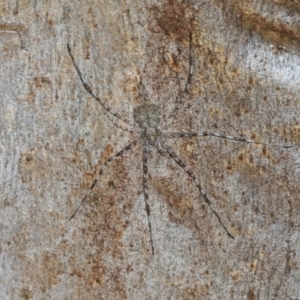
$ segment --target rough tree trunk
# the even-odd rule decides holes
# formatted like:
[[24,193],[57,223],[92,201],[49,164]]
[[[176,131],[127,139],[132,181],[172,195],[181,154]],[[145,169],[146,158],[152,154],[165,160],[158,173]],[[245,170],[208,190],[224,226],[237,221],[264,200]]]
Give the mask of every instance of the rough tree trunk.
[[[52,0],[9,0],[0,2],[0,64],[1,133],[0,272],[0,299],[265,299],[300,299],[299,274],[300,247],[299,148],[300,7],[297,1],[226,1],[172,0],[156,1]],[[106,159],[134,140],[139,134],[121,130],[108,119],[103,108],[84,88],[68,54],[67,42],[84,78],[97,96],[123,117],[132,118],[133,110],[147,99],[150,103],[158,105],[163,115],[162,129],[174,132],[199,132],[206,130],[244,138],[263,143],[295,146],[287,148],[241,142],[212,137],[170,139],[170,143],[194,173],[229,232],[236,238],[231,239],[203,199],[193,181],[165,152],[160,153],[154,149],[149,153],[149,200],[155,255],[151,253],[150,238],[143,195],[142,146],[137,145],[106,166],[101,177],[73,219],[68,220],[82,201]],[[120,127],[125,125],[114,118]]]

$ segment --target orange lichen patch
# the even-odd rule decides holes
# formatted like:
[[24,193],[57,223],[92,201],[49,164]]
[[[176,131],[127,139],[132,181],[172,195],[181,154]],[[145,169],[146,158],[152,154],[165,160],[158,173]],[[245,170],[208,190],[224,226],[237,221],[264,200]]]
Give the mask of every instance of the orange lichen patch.
[[29,92],[27,95],[26,99],[28,103],[33,104],[35,100],[36,94],[36,90],[39,89],[47,87],[52,85],[52,83],[50,79],[48,77],[44,76],[39,76],[41,77],[35,77],[34,80],[29,82],[28,84],[29,88]]
[[298,13],[300,12],[299,1],[291,0],[266,0],[269,2],[273,4],[274,2],[278,7],[281,6],[284,8],[289,10],[293,13],[298,12]]
[[138,86],[140,82],[140,75],[138,70],[132,69],[130,73],[125,76],[123,81],[122,88],[125,93],[131,93],[137,96],[138,96],[139,89]]
[[252,287],[250,287],[247,295],[247,300],[255,300],[256,298],[255,293],[255,289]]
[[63,263],[60,260],[57,256],[57,255],[53,253],[49,253],[45,252],[41,257],[40,268],[44,270],[43,273],[45,276],[42,281],[43,281],[44,291],[45,291],[58,283],[59,279],[58,280],[59,275],[64,273]]
[[[265,173],[267,171],[266,170],[265,166],[261,166],[253,164],[253,152],[250,147],[245,149],[235,154],[235,157],[231,156],[231,158],[225,162],[225,167],[226,165],[227,172],[232,173],[236,170],[239,170],[247,173],[247,176],[259,176]],[[271,151],[267,150],[265,146],[257,146],[262,148],[261,155],[266,158],[271,159],[272,157]]]
[[189,153],[193,153],[196,147],[195,144],[191,143],[187,142],[189,143],[187,143],[184,145],[185,149],[186,152]]
[[298,124],[294,124],[294,125],[283,127],[279,127],[273,128],[273,132],[277,134],[277,135],[281,135],[286,142],[287,140],[287,144],[290,144],[288,143],[290,140],[292,145],[294,143],[292,142],[299,143],[300,141],[300,125]]
[[175,0],[170,0],[160,6],[154,5],[149,9],[153,14],[153,16],[156,21],[157,27],[164,32],[164,34],[168,36],[173,39],[183,42],[189,42],[189,33],[197,28],[197,24],[195,18],[196,13],[199,8],[195,9],[195,6],[190,5],[188,2]]
[[[79,264],[77,261],[78,254],[73,250],[70,261],[71,275],[81,279],[85,286],[101,286],[105,284],[112,275],[108,272],[105,260],[107,256],[119,259],[122,259],[122,250],[124,247],[122,240],[124,228],[124,220],[119,214],[118,206],[114,198],[114,197],[100,199],[95,196],[89,203],[81,213],[84,217],[84,220],[74,239],[78,243],[76,248],[80,251],[80,256],[83,261]],[[118,281],[118,277],[112,277],[109,281],[114,282]],[[121,282],[118,289],[123,290]],[[85,265],[84,270],[78,266],[83,265]],[[109,269],[114,269],[114,266],[110,266]],[[114,272],[113,273],[118,274],[118,272]]]
[[16,32],[20,33],[24,31],[25,30],[25,26],[23,24],[11,23],[0,23],[0,32],[2,31],[6,32],[13,31],[11,32]]
[[174,180],[175,181],[169,180],[162,180],[160,179],[156,180],[154,176],[152,183],[155,189],[159,194],[161,197],[162,195],[164,199],[168,199],[168,204],[172,207],[176,207],[176,211],[180,211],[183,214],[187,212],[191,209],[192,205],[189,199],[191,198],[191,194],[188,196],[184,193],[182,187]]
[[87,188],[91,186],[92,183],[95,179],[99,173],[100,169],[102,168],[105,161],[112,155],[113,155],[114,151],[113,147],[109,144],[104,148],[103,152],[102,152],[97,164],[95,167],[93,172],[92,173],[88,172],[85,172],[84,175],[84,181],[83,185]]
[[33,104],[35,100],[36,94],[34,90],[33,89],[29,89],[29,93],[27,95],[26,99],[29,104]]
[[260,34],[267,40],[271,42],[279,43],[281,45],[289,45],[291,40],[295,42],[300,39],[299,28],[295,28],[291,27],[286,24],[279,21],[271,20],[260,15],[254,12],[248,11],[243,11],[242,17],[244,22],[253,30]]
[[258,264],[258,260],[256,258],[255,260],[251,262],[250,266],[250,270],[253,271],[255,271],[257,268]]
[[19,171],[21,175],[21,179],[23,183],[30,183],[36,181],[34,180],[45,178],[50,171],[51,174],[51,170],[49,168],[48,163],[50,162],[47,162],[39,157],[36,150],[33,149],[21,155],[19,162]]
[[223,114],[221,110],[215,107],[210,107],[209,112],[212,119],[222,118],[223,116]]
[[[252,5],[245,4],[241,4],[240,1],[232,1],[232,8],[234,8],[235,14],[240,16],[240,24],[244,27],[253,31],[260,35],[267,41],[271,43],[277,44],[294,50],[299,49],[300,43],[300,35],[299,26],[291,25],[287,22],[282,21],[275,18],[271,14],[267,16],[265,14],[261,14],[258,9],[254,9]],[[288,10],[288,3],[285,3],[287,8]],[[275,4],[270,3],[271,6]]]
[[44,87],[42,86],[49,84],[47,85],[51,85],[51,81],[48,77],[44,76],[39,76],[41,77],[35,77],[34,80],[34,85],[38,88]]
[[20,297],[25,300],[29,300],[33,298],[33,291],[29,290],[31,289],[26,288],[22,288],[20,292]]
[[[32,287],[38,286],[40,290],[44,293],[46,292],[54,286],[59,283],[59,276],[64,273],[64,269],[63,264],[60,258],[56,254],[47,252],[43,252],[38,258],[38,260],[33,261],[24,256],[20,256],[20,259],[22,259],[23,263],[27,264],[26,269],[26,274],[24,274],[24,282],[28,281],[26,285],[34,286]],[[24,287],[21,291],[21,297],[24,299],[31,299],[30,294],[31,296],[31,291],[27,288]]]
[[180,86],[186,85],[187,81],[192,80],[189,76],[189,63],[191,59],[190,55],[193,43],[196,43],[196,36],[199,31],[196,19],[197,13],[200,9],[202,5],[192,5],[185,1],[169,0],[163,2],[158,5],[153,5],[148,7],[152,21],[148,27],[151,37],[148,42],[147,49],[147,54],[152,75],[152,80],[156,82],[155,87],[157,93],[161,91],[165,93],[169,90],[171,93],[168,98],[173,94],[183,93],[179,90]]
[[168,208],[168,221],[173,223],[180,224],[193,232],[196,230],[197,234],[197,237],[205,235],[199,228],[198,222],[205,222],[205,218],[204,218],[207,213],[207,206],[202,202],[202,198],[199,202],[199,193],[196,187],[192,181],[183,173],[181,182],[179,184],[176,180],[176,178],[165,180],[160,179],[162,178],[153,177],[151,181],[154,190],[158,193],[159,197],[165,204]]
[[175,142],[174,144],[177,144],[176,148],[179,148],[178,153],[186,163],[189,162],[188,165],[191,167],[193,167],[193,163],[192,162],[193,158],[193,154],[198,150],[197,139],[193,138],[185,138],[187,139],[183,139],[176,141],[169,141],[172,142],[170,143]]
[[[217,79],[217,83],[221,86],[226,86],[227,82],[222,75],[224,74],[224,66],[226,66],[228,62],[228,57],[223,54],[221,48],[220,50],[212,49],[208,47],[193,47],[193,53],[195,53],[197,57],[203,57],[201,68],[197,71],[198,76],[201,81],[201,84],[205,84],[205,85],[210,83],[212,77]],[[201,37],[195,36],[193,39],[195,43],[201,43]],[[239,70],[235,69],[230,72],[234,73],[236,77]],[[211,72],[207,72],[208,69]],[[216,73],[219,76],[215,76]]]
[[207,284],[199,284],[199,285],[191,287],[189,287],[184,290],[183,291],[182,295],[182,299],[203,299],[201,298],[206,299],[207,295],[208,297],[209,289],[209,285]]
[[[113,260],[124,260],[123,254],[126,249],[124,245],[124,232],[135,219],[128,219],[134,206],[131,199],[135,191],[128,187],[129,176],[126,164],[126,155],[116,159],[105,168],[101,178],[86,201],[84,206],[76,217],[82,220],[77,226],[81,226],[71,238],[77,241],[76,249],[81,252],[78,256],[74,249],[72,255],[70,262],[71,275],[76,276],[84,286],[97,287],[111,285],[115,286],[115,294],[121,298],[125,297],[125,288],[122,279],[119,275],[121,272],[117,265],[107,265],[107,257]],[[112,146],[108,145],[102,153],[97,168],[93,173],[92,177],[95,178],[106,159],[111,156],[115,152]],[[80,257],[82,261],[78,262],[76,257]],[[77,266],[85,265],[84,269]]]
[[233,270],[230,275],[233,281],[237,281],[240,277],[240,272],[237,270]]

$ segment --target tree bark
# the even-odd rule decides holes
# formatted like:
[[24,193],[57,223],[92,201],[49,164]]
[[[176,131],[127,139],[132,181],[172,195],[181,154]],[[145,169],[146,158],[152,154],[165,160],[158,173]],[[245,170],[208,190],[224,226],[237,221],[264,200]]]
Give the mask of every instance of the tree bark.
[[[300,6],[295,1],[177,0],[152,1],[54,0],[29,1],[9,0],[0,5],[0,48],[1,150],[0,255],[0,299],[300,299],[299,279],[300,235],[299,140]],[[234,239],[230,238],[198,190],[193,179],[164,151],[159,151],[153,146],[148,156],[149,202],[154,254],[152,254],[143,190],[143,148],[141,142],[110,162],[104,162],[138,137],[138,133],[121,130],[126,124],[110,113],[105,107],[132,121],[135,108],[145,103],[158,105],[162,117],[160,129],[170,132],[209,132],[238,137],[256,142],[250,143],[211,136],[205,136],[168,139],[171,146],[193,173],[215,210]],[[68,54],[67,43],[88,86],[84,87]],[[90,189],[101,169],[102,173],[95,186]],[[88,92],[89,87],[104,106]]]

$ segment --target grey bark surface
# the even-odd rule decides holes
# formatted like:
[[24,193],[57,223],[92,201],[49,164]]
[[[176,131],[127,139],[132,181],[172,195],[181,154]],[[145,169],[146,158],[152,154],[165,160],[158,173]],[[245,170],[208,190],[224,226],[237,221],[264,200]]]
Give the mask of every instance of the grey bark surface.
[[[0,176],[1,180],[0,217],[0,299],[7,299],[300,299],[299,277],[300,243],[300,187],[299,183],[300,165],[299,85],[300,71],[300,7],[297,1],[221,1],[184,1],[176,0],[154,1],[54,0],[28,1],[11,0],[0,3]],[[166,153],[151,151],[148,158],[149,183],[149,200],[155,254],[152,256],[142,182],[142,145],[138,145],[108,165],[88,198],[73,219],[68,220],[83,199],[105,160],[133,141],[137,134],[121,131],[106,117],[104,109],[85,91],[68,54],[68,43],[83,76],[96,95],[122,116],[132,119],[133,109],[146,100],[160,106],[166,131],[175,132],[208,130],[272,144],[293,145],[290,149],[237,142],[213,137],[171,139],[170,144],[193,171],[234,239],[230,239],[202,198],[192,180]]]

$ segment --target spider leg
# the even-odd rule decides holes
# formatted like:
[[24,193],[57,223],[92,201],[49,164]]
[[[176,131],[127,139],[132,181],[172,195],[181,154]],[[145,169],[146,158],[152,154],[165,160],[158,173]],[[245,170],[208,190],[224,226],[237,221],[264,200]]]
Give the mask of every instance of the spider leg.
[[188,174],[193,181],[207,205],[208,205],[210,209],[217,218],[219,222],[230,238],[234,239],[234,237],[228,230],[222,221],[218,213],[214,210],[208,197],[202,188],[198,180],[194,174],[191,170],[184,162],[179,156],[172,148],[171,146],[167,144],[165,140],[161,140],[162,145],[166,150],[171,158]]
[[[184,90],[179,92],[177,96],[177,98],[179,98],[181,93],[185,93],[188,91],[190,84],[192,76],[192,61],[193,63],[192,56],[192,32],[190,32],[189,35],[189,60],[188,73],[186,81]],[[167,120],[172,119],[173,116],[178,113],[179,110],[184,107],[184,105],[178,106],[179,102],[179,101],[177,101],[176,105],[172,112],[171,113],[167,118]]]
[[154,256],[154,250],[152,234],[151,222],[150,211],[150,207],[148,203],[149,201],[149,197],[148,190],[149,192],[148,185],[148,140],[145,140],[143,143],[143,154],[142,158],[143,162],[143,191],[145,204],[145,208],[147,215],[148,224],[150,236],[150,240],[152,253]]
[[119,124],[120,123],[117,123],[113,116],[112,116],[106,112],[104,112],[104,113],[107,117],[113,124],[115,126],[118,128],[119,128],[124,131],[131,132],[140,132],[140,130],[138,129],[131,129]]
[[187,79],[184,91],[185,93],[188,90],[192,76],[192,32],[190,32],[189,41],[189,66]]
[[197,132],[163,132],[164,137],[167,138],[180,138],[193,137],[197,137],[202,136]]
[[126,146],[121,150],[107,159],[102,166],[98,174],[94,180],[91,186],[81,202],[69,219],[69,221],[76,215],[79,210],[83,205],[85,201],[88,197],[95,186],[96,184],[103,172],[104,168],[116,158],[122,156],[124,152],[128,151],[129,150],[134,146],[137,144],[140,139],[138,138]]
[[211,136],[230,140],[237,141],[254,144],[284,148],[290,148],[294,146],[290,145],[285,145],[273,144],[257,142],[253,140],[246,139],[244,138],[231,136],[217,133],[213,133],[208,131],[205,131],[201,132],[167,132],[163,135],[167,138],[179,138],[194,137],[207,136]]
[[109,106],[98,97],[94,94],[91,88],[84,80],[80,70],[78,66],[76,65],[75,60],[71,51],[69,44],[67,44],[68,52],[70,56],[74,66],[81,81],[83,85],[86,90],[95,100],[99,102],[104,109],[105,109],[108,114],[110,114],[126,123],[131,126],[136,128],[136,124],[132,123],[128,118],[123,117],[117,113],[112,110]]

